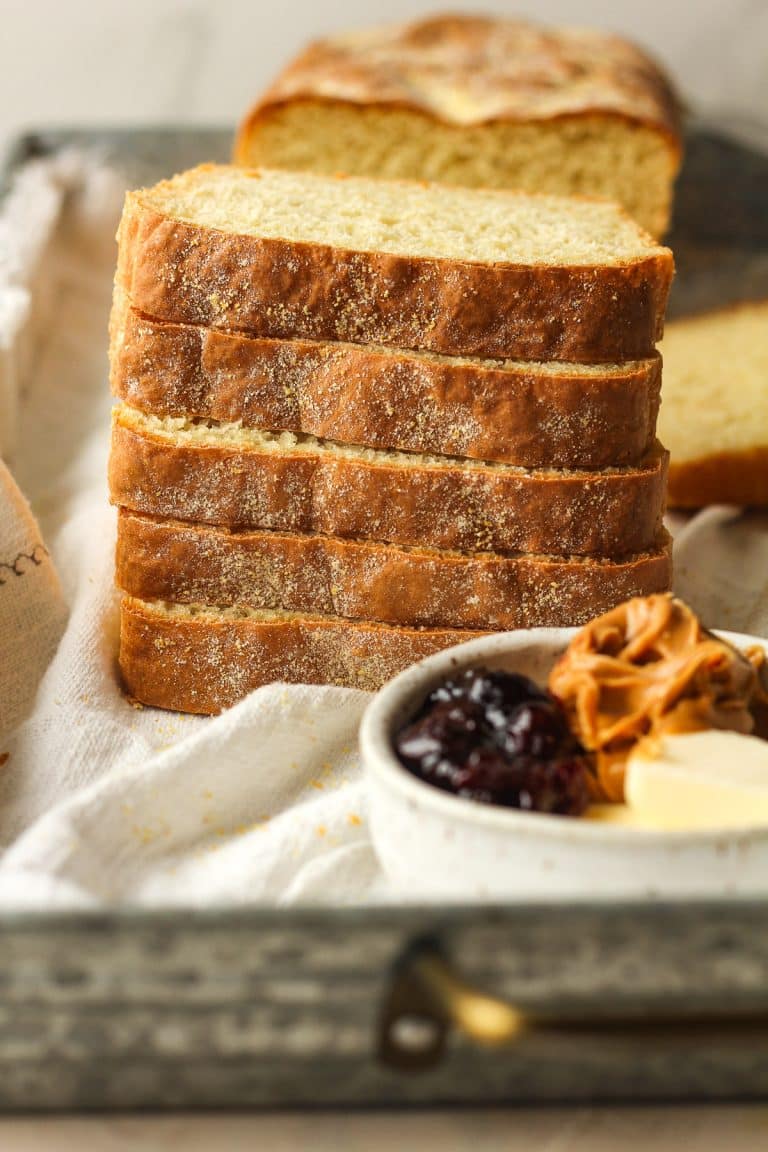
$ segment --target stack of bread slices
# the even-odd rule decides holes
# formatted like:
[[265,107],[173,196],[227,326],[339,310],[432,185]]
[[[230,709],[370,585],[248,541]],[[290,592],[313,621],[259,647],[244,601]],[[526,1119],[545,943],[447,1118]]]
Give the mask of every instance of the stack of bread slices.
[[670,582],[670,548],[662,527],[668,459],[655,438],[661,371],[657,354],[673,260],[612,203],[392,181],[206,165],[127,197],[121,226],[111,337],[111,382],[116,396],[110,474],[112,500],[120,507],[116,578],[123,592],[120,663],[127,688],[142,703],[194,712],[218,712],[261,684],[277,680],[376,687],[412,661],[481,632],[521,627],[579,624],[630,596],[664,590]]

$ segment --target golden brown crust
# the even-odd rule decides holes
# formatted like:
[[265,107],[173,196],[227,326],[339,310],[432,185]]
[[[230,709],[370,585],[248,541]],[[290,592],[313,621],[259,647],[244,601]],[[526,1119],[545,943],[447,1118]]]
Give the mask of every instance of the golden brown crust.
[[129,413],[118,410],[115,416],[110,464],[110,490],[113,503],[146,514],[236,528],[249,527],[383,541],[466,551],[520,551],[540,553],[617,555],[645,551],[658,537],[664,505],[668,455],[654,448],[641,468],[599,472],[528,471],[501,465],[436,464],[347,455],[319,448],[257,450],[252,447],[189,444],[138,426]]
[[543,372],[535,363],[505,367],[494,361],[466,362],[350,344],[253,338],[196,326],[161,323],[117,303],[110,382],[115,395],[140,410],[160,416],[194,416],[223,421],[242,421],[247,426],[299,432],[352,444],[501,461],[523,466],[599,468],[637,463],[654,440],[661,379],[660,357],[613,368],[600,376],[580,374],[565,364],[560,372]]
[[204,614],[164,613],[153,605],[125,596],[121,606],[120,667],[127,692],[136,701],[151,706],[190,713],[213,714],[231,706],[256,688],[274,682],[329,684],[374,690],[415,661],[482,633],[447,629],[409,629],[321,616],[265,619],[221,617],[212,612]]
[[673,271],[672,254],[665,248],[622,265],[568,266],[475,263],[466,261],[350,250],[338,247],[231,233],[171,218],[142,203],[141,193],[128,193],[120,229],[117,284],[135,308],[157,319],[279,338],[344,341],[432,351],[448,355],[500,359],[617,362],[650,358],[663,331],[663,318]]
[[247,161],[249,140],[262,118],[279,105],[304,100],[404,108],[433,119],[460,126],[501,120],[536,121],[603,115],[654,128],[665,138],[676,161],[680,153],[680,104],[664,72],[649,56],[624,39],[588,29],[548,28],[517,20],[452,14],[435,16],[406,25],[378,28],[314,42],[284,70],[241,125],[235,156]]
[[667,590],[671,581],[671,541],[665,535],[656,551],[615,561],[536,556],[472,555],[278,532],[234,532],[173,521],[160,521],[120,509],[115,577],[120,588],[138,599],[248,607],[373,620],[397,625],[505,630],[522,627],[577,625],[633,596]]
[[756,447],[743,452],[722,452],[699,460],[680,462],[672,461],[670,465],[668,502],[671,508],[698,508],[713,504],[727,504],[763,507],[768,506],[768,447]]

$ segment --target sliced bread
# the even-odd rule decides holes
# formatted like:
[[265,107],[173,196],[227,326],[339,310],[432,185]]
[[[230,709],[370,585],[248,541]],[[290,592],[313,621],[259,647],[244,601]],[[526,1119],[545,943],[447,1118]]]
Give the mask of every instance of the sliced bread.
[[671,582],[671,540],[664,534],[653,551],[618,559],[458,553],[309,535],[259,531],[236,531],[145,517],[120,509],[115,578],[120,589],[139,599],[249,607],[373,620],[397,625],[502,630],[524,627],[579,625],[629,597],[667,590]]
[[572,470],[527,470],[503,464],[357,448],[290,433],[273,434],[233,424],[216,425],[177,418],[160,419],[123,406],[114,411],[110,477],[112,502],[149,515],[221,525],[313,533],[468,551],[522,551],[540,553],[621,555],[651,549],[659,533],[665,498],[667,454],[656,444],[638,467],[588,472]]
[[128,193],[120,227],[117,281],[133,306],[157,319],[245,331],[262,336],[371,343],[482,358],[615,362],[649,357],[660,334],[673,269],[672,252],[657,245],[613,203],[401,182],[320,176],[315,174],[204,165],[148,189]]
[[373,691],[410,664],[444,648],[482,634],[474,631],[405,628],[367,622],[352,622],[338,617],[193,605],[182,606],[124,597],[121,604],[120,666],[126,690],[138,703],[166,709],[203,714],[219,713],[256,688],[276,681],[337,685]]
[[518,20],[453,14],[426,18],[411,24],[354,31],[312,43],[280,76],[242,123],[235,153],[238,163],[392,178],[426,179],[473,186],[518,188],[560,194],[587,193],[619,200],[650,233],[660,236],[668,224],[672,189],[681,154],[678,102],[663,71],[637,47],[613,35],[582,28],[546,28]]
[[249,337],[208,328],[156,321],[129,308],[117,292],[112,328],[111,379],[114,394],[134,407],[158,416],[190,416],[312,435],[358,445],[495,460],[530,467],[546,466],[596,468],[637,463],[654,441],[662,366],[659,357],[616,365],[581,365],[477,360],[354,344]]
[[669,502],[677,508],[696,508],[715,503],[768,506],[768,299],[731,307],[670,323],[664,342],[664,379],[663,402],[659,418],[661,433],[670,449]]

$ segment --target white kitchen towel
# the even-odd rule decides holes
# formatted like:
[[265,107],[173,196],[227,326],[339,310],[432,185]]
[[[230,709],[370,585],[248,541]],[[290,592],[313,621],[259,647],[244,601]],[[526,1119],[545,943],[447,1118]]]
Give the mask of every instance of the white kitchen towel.
[[[41,684],[33,714],[0,747],[5,763],[0,772],[0,827],[7,850],[0,861],[0,907],[103,902],[214,904],[230,901],[351,900],[373,895],[379,886],[377,869],[366,833],[365,809],[356,756],[357,725],[368,694],[345,689],[273,685],[260,690],[224,715],[209,720],[133,707],[122,693],[115,664],[118,620],[112,581],[114,518],[99,484],[98,494],[71,517],[57,537],[56,557],[75,589],[68,628]],[[2,654],[12,651],[13,641],[7,638]]]
[[30,308],[30,295],[27,290],[14,285],[0,273],[0,282],[4,286],[0,293],[0,457],[10,458],[16,440],[19,404],[21,388],[21,357],[19,348],[27,328]]
[[[26,507],[7,482],[0,496],[0,525],[14,524],[26,543],[44,544],[58,569],[69,610],[66,630],[41,680],[30,716],[0,743],[0,908],[89,906],[111,904],[224,906],[229,903],[368,902],[404,897],[388,890],[374,857],[367,828],[365,797],[356,751],[357,728],[367,695],[349,690],[275,685],[263,688],[220,717],[203,719],[132,707],[121,692],[116,667],[118,613],[112,584],[115,516],[108,504],[105,480],[110,406],[106,376],[106,334],[114,255],[112,240],[119,210],[118,179],[97,164],[69,161],[65,209],[46,259],[55,302],[48,324],[36,333],[33,366],[21,408],[14,473],[36,513],[42,536],[32,535]],[[677,588],[711,625],[768,634],[768,522],[730,509],[714,509],[676,525]],[[60,601],[48,559],[26,575],[48,580],[34,622],[59,619]],[[10,667],[30,650],[27,630],[1,628],[0,665]]]
[[75,186],[77,171],[82,169],[83,159],[76,152],[64,151],[52,160],[32,160],[19,169],[3,201],[0,213],[0,367],[0,455],[9,459],[15,446],[19,397],[33,365],[37,334],[44,328],[51,305],[51,287],[48,255],[67,191]]
[[[63,619],[51,557],[57,566],[69,608],[68,624],[55,654],[55,628],[37,677],[44,671],[31,715],[0,743],[0,906],[48,907],[111,902],[212,904],[230,901],[357,900],[375,896],[381,881],[368,838],[355,737],[366,694],[342,689],[274,685],[257,692],[226,715],[208,720],[132,707],[121,691],[116,665],[118,614],[113,582],[115,515],[108,503],[106,481],[110,401],[106,369],[107,326],[115,252],[113,239],[121,202],[120,179],[99,164],[70,154],[46,174],[44,161],[36,162],[36,180],[55,180],[63,190],[61,219],[46,257],[45,279],[56,305],[35,335],[32,364],[21,407],[13,471],[39,516],[39,531],[11,479],[0,493],[0,547],[11,530],[22,540],[12,555],[37,548],[32,575],[49,581],[34,614],[37,622]],[[29,656],[31,632],[25,627],[3,629],[0,614],[0,668]],[[0,260],[0,311],[22,278],[17,258],[3,284]],[[15,226],[24,227],[18,195],[13,200]],[[18,243],[37,262],[39,245]],[[26,226],[41,227],[34,210]]]

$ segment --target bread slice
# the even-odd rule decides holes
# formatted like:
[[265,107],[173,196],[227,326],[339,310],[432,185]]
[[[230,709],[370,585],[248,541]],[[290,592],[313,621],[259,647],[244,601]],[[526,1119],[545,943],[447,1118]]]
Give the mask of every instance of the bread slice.
[[669,503],[680,508],[696,508],[715,503],[768,506],[768,300],[760,300],[672,322],[664,341],[664,389],[660,423],[671,452]]
[[191,713],[212,714],[231,706],[257,687],[274,682],[330,684],[373,691],[415,661],[483,633],[442,628],[426,629],[394,627],[379,623],[346,621],[339,617],[193,605],[183,606],[124,597],[121,605],[120,666],[126,690],[133,699],[145,705]]
[[616,365],[582,365],[475,360],[353,344],[248,337],[203,327],[159,322],[116,303],[111,362],[113,394],[131,405],[156,416],[190,416],[306,434],[364,446],[496,460],[528,467],[553,466],[592,468],[637,463],[654,441],[661,377],[659,357]]
[[152,515],[237,528],[246,527],[322,534],[458,550],[617,555],[643,551],[653,546],[659,532],[664,502],[668,454],[656,445],[638,467],[594,472],[520,469],[509,465],[357,448],[290,433],[273,434],[233,424],[196,423],[182,418],[156,418],[124,406],[115,411],[110,466],[111,497],[115,504]]
[[118,286],[125,289],[132,306],[158,319],[248,332],[262,336],[371,343],[483,358],[616,362],[649,357],[660,334],[673,267],[671,251],[654,244],[615,204],[603,202],[377,180],[332,178],[312,174],[203,165],[154,187],[128,193],[119,232]]
[[475,186],[524,189],[539,192],[598,195],[621,201],[638,222],[656,236],[663,234],[669,219],[673,183],[681,158],[679,104],[665,75],[651,59],[627,41],[594,30],[542,27],[518,20],[453,14],[431,17],[409,24],[356,31],[313,43],[285,69],[241,125],[235,153],[238,163],[392,178],[412,178]]
[[667,590],[671,582],[671,540],[664,534],[653,551],[620,559],[462,553],[279,532],[227,530],[147,517],[120,509],[116,563],[117,585],[138,599],[237,606],[373,620],[397,625],[502,630],[524,627],[580,625],[627,598]]

